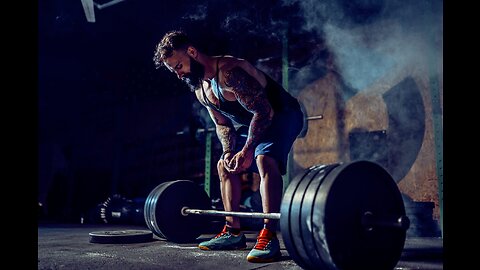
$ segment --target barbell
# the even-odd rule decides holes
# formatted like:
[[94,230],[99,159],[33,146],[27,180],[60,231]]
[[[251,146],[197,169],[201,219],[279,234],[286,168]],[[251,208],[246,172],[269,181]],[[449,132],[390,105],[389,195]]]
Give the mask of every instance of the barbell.
[[191,242],[208,230],[212,216],[233,216],[251,218],[263,218],[280,220],[279,224],[284,244],[291,258],[300,266],[305,269],[393,269],[400,259],[410,222],[405,213],[403,199],[396,183],[387,171],[378,164],[370,161],[359,161],[313,166],[293,178],[283,194],[280,213],[230,212],[211,209],[211,202],[204,190],[195,182],[188,180],[179,180],[162,183],[152,190],[145,201],[144,212],[145,221],[150,230],[159,237],[177,243]]

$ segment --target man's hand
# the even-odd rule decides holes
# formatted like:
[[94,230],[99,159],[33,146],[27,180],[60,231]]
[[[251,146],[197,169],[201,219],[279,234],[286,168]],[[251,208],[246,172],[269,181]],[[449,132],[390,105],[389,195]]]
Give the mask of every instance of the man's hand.
[[232,156],[232,153],[227,153],[224,155],[225,167],[228,172],[235,173],[239,173],[244,171],[248,169],[251,165],[253,161],[254,157],[254,151],[243,150],[239,152]]

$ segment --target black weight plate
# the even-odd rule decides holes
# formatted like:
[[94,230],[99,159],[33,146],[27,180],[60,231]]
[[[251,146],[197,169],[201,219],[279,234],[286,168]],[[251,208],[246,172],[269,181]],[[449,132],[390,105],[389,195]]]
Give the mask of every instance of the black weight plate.
[[144,230],[112,230],[110,231],[98,231],[90,232],[89,235],[90,239],[88,240],[92,243],[101,243],[108,244],[106,243],[115,244],[138,243],[147,242],[153,240],[153,235],[152,231]]
[[393,269],[400,258],[405,243],[406,231],[402,229],[390,227],[376,227],[370,231],[366,230],[360,222],[365,212],[369,211],[378,217],[400,217],[405,215],[405,210],[401,194],[396,183],[386,170],[376,163],[368,161],[357,161],[338,166],[328,174],[319,189],[315,202],[315,207],[313,213],[312,223],[320,228],[320,234],[313,234],[318,246],[322,249],[322,260],[326,262],[331,261],[336,268],[345,270],[356,269]]
[[303,242],[302,231],[303,231],[302,226],[301,213],[304,206],[303,203],[304,200],[311,182],[320,171],[324,167],[316,167],[308,173],[308,175],[301,180],[298,184],[295,192],[292,197],[289,216],[290,216],[290,230],[293,242],[293,244],[296,248],[300,257],[307,267],[307,268],[314,264],[310,260],[310,256],[308,256],[309,251],[305,249],[305,246]]
[[334,269],[334,266],[322,260],[321,251],[316,245],[314,234],[320,233],[319,228],[313,226],[312,217],[313,210],[315,207],[315,199],[318,193],[318,189],[322,184],[325,177],[329,172],[340,164],[332,164],[319,171],[314,177],[310,183],[305,193],[301,208],[299,220],[300,220],[300,232],[306,256],[308,256],[310,262],[309,269]]
[[170,182],[163,182],[154,188],[149,194],[146,199],[144,207],[144,218],[146,223],[148,227],[153,233],[159,237],[164,239],[166,238],[160,231],[156,223],[155,216],[155,210],[157,198],[159,193],[161,193],[167,184],[172,183]]
[[191,242],[207,230],[211,220],[210,216],[192,215],[183,216],[180,210],[184,207],[196,209],[211,209],[211,203],[210,199],[204,190],[200,186],[193,182],[188,180],[177,180],[168,183],[156,191],[154,197],[150,203],[150,219],[153,226],[158,231],[159,235],[163,235],[165,239],[173,242],[182,243]]
[[291,209],[293,205],[293,200],[298,188],[298,185],[305,179],[309,179],[311,176],[316,174],[316,172],[325,166],[315,165],[306,170],[292,179],[284,193],[283,198],[282,196],[281,210],[280,227],[282,235],[283,241],[285,245],[289,255],[299,266],[306,269],[307,265],[307,262],[304,262],[294,241],[295,233],[292,228],[292,217],[294,220],[293,213]]

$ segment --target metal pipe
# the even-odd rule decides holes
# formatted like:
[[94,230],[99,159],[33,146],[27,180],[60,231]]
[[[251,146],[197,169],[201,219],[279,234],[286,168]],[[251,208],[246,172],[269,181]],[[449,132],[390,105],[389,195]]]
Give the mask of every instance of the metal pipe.
[[93,2],[96,7],[100,10],[119,3],[124,1],[126,0],[113,0],[111,1],[103,4],[99,4],[95,2]]
[[248,212],[235,212],[227,211],[209,210],[191,209],[187,207],[183,207],[181,210],[181,215],[186,216],[190,214],[202,215],[219,216],[230,216],[241,217],[254,218],[275,219],[280,219],[280,213],[270,213]]

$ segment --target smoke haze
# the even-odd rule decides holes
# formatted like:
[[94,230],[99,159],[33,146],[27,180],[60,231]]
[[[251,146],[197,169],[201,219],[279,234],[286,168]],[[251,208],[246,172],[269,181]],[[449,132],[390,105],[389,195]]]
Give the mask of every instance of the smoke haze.
[[416,60],[428,57],[435,57],[442,65],[443,7],[443,1],[383,0],[327,1],[305,0],[284,0],[284,5],[298,4],[305,20],[303,27],[305,31],[313,31],[324,39],[329,49],[334,55],[336,65],[347,84],[357,90],[361,90],[367,88],[374,82],[390,72],[410,65],[414,65]]

